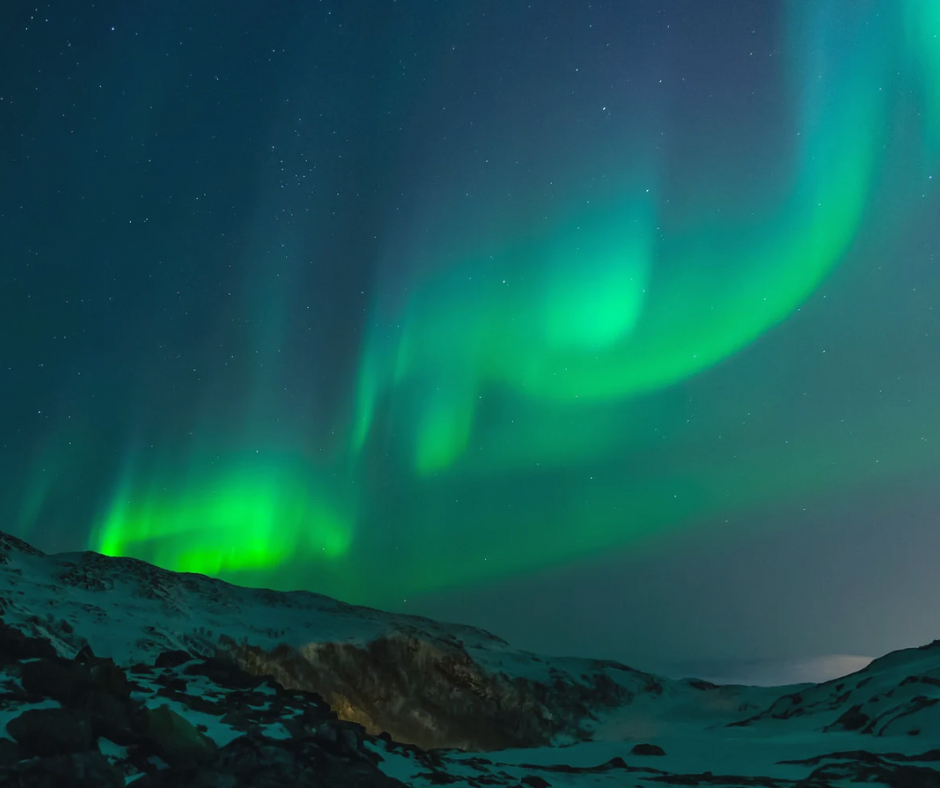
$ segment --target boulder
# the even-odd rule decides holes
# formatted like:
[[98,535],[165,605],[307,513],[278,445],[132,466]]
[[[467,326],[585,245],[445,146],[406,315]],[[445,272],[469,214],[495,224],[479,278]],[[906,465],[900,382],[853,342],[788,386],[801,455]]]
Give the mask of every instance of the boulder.
[[862,712],[860,705],[853,705],[834,722],[825,729],[827,731],[833,730],[856,731],[861,729],[872,721],[866,714]]
[[173,667],[177,667],[188,662],[192,661],[196,658],[188,652],[183,650],[174,649],[161,652],[156,658],[154,662],[154,667],[158,668]]
[[641,743],[634,746],[631,751],[631,755],[644,756],[665,756],[666,754],[664,749],[658,745],[647,743]]
[[7,723],[7,730],[10,736],[17,741],[25,755],[43,757],[84,751],[90,749],[94,741],[91,727],[87,720],[70,710],[69,709],[32,709],[25,711]]
[[537,775],[527,775],[520,780],[522,784],[531,788],[550,788],[550,783],[543,778]]
[[54,699],[66,705],[76,700],[79,695],[93,686],[90,673],[86,665],[57,657],[53,657],[24,663],[21,668],[21,677],[24,690],[30,694]]
[[29,760],[21,763],[8,775],[9,781],[2,784],[25,788],[123,788],[125,782],[122,774],[117,770],[97,750]]
[[124,671],[110,658],[99,659],[95,658],[89,665],[91,680],[94,687],[101,691],[112,695],[119,700],[125,702],[130,700],[131,688]]
[[94,738],[104,737],[121,746],[139,744],[144,724],[143,712],[132,703],[124,703],[112,694],[95,689],[86,692],[74,706],[75,710],[90,722]]
[[196,771],[187,772],[172,768],[152,772],[133,782],[134,788],[277,788],[311,786],[322,788],[405,788],[401,782],[385,775],[373,764],[365,760],[337,757],[321,750],[312,739],[292,743],[268,740],[262,737],[246,735],[237,738],[219,750],[218,756],[214,762]]
[[217,754],[217,748],[214,742],[203,734],[191,723],[165,705],[146,711],[146,744],[171,767],[182,769],[193,769],[213,761]]
[[25,659],[44,658],[53,658],[57,655],[55,649],[50,642],[42,638],[28,637],[19,630],[0,621],[0,664],[7,664]]
[[265,681],[264,677],[254,676],[250,674],[232,660],[221,656],[197,660],[184,668],[183,673],[187,675],[197,676],[203,676],[218,684],[237,689],[253,689]]
[[4,737],[0,737],[0,770],[14,765],[24,757],[18,745],[13,741]]

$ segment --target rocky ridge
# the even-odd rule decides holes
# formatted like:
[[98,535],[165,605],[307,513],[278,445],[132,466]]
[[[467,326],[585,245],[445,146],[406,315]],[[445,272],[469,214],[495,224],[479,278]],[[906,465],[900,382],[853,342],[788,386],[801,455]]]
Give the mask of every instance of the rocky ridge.
[[0,532],[0,788],[50,788],[133,785],[145,788],[242,788],[272,786],[428,787],[437,785],[530,787],[679,785],[844,788],[855,781],[898,788],[940,788],[937,683],[940,672],[940,644],[896,652],[837,682],[773,690],[664,679],[606,661],[543,658],[517,650],[481,630],[350,606],[311,593],[284,594],[239,588],[200,576],[175,574],[135,561],[84,554],[48,556]]
[[730,724],[737,727],[772,724],[778,726],[787,722],[805,720],[825,731],[849,731],[872,737],[910,736],[940,742],[940,640],[920,647],[897,651],[875,660],[862,670],[847,676],[781,695],[770,707],[757,714]]
[[8,738],[0,738],[0,786],[31,788],[49,785],[103,788],[132,782],[139,788],[213,786],[230,788],[299,785],[393,788],[402,784],[376,768],[381,757],[366,747],[367,736],[361,726],[339,720],[322,698],[310,693],[287,690],[269,678],[250,676],[226,658],[200,659],[181,651],[160,653],[153,665],[141,664],[123,669],[108,658],[98,658],[87,647],[72,659],[59,657],[49,641],[28,636],[2,623],[0,627],[0,710]]
[[86,645],[124,665],[151,660],[162,651],[179,650],[208,658],[221,650],[250,674],[275,676],[285,687],[319,693],[343,719],[360,723],[373,735],[386,731],[396,739],[428,748],[445,747],[480,750],[543,745],[556,740],[578,741],[588,738],[599,714],[643,698],[675,691],[709,693],[713,684],[671,682],[608,660],[546,659],[513,648],[500,639],[482,630],[348,605],[317,594],[246,589],[200,575],[172,573],[137,560],[86,553],[46,556],[15,537],[0,536],[0,616],[26,633],[48,639],[62,656],[72,656]]

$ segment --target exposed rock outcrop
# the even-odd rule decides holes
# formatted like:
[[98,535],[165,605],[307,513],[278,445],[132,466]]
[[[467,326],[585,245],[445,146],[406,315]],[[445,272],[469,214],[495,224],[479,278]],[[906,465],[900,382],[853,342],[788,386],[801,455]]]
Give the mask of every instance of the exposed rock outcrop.
[[[286,593],[241,588],[203,576],[169,572],[133,559],[110,558],[92,553],[46,556],[13,538],[0,541],[4,562],[0,569],[13,592],[3,616],[36,640],[10,646],[48,657],[105,654],[125,665],[162,659],[158,667],[173,667],[195,656],[208,659],[225,654],[251,675],[273,675],[285,687],[317,693],[326,698],[340,718],[361,724],[373,735],[387,730],[396,740],[425,746],[483,750],[546,744],[560,735],[574,741],[588,736],[595,717],[609,709],[663,692],[664,681],[614,662],[582,659],[545,659],[513,648],[504,641],[482,630],[352,606],[307,591]],[[59,675],[47,664],[43,682],[61,681],[78,690],[89,681],[84,675]],[[228,670],[224,661],[203,664],[203,670]]]
[[[311,693],[288,691],[268,678],[253,677],[223,658],[198,659],[182,652],[160,654],[154,666],[138,665],[126,672],[109,659],[96,658],[85,649],[72,660],[48,655],[48,651],[8,626],[0,633],[22,656],[14,660],[8,656],[0,672],[3,708],[21,708],[6,724],[8,739],[0,738],[0,786],[15,788],[110,788],[133,778],[137,786],[256,788],[302,785],[386,788],[402,785],[376,768],[380,757],[366,745],[376,742],[359,726],[338,720],[323,699]],[[217,743],[197,721],[200,717],[214,724]]]
[[[606,663],[600,663],[576,681],[558,671],[550,684],[486,671],[456,642],[435,642],[396,633],[361,645],[349,643],[317,644],[298,649],[283,645],[269,651],[223,639],[223,645],[232,658],[249,673],[273,676],[286,687],[314,691],[324,696],[341,718],[360,723],[373,735],[387,730],[396,741],[413,743],[427,749],[446,747],[480,751],[510,747],[540,746],[562,733],[581,739],[586,735],[582,725],[595,711],[623,704],[634,695],[626,687],[611,680]],[[653,694],[661,689],[653,677],[636,673],[643,677],[638,686]]]
[[[254,788],[313,785],[351,788],[523,786],[626,784],[778,788],[814,788],[854,781],[891,788],[940,788],[937,751],[914,755],[917,739],[934,742],[939,734],[940,651],[937,645],[895,653],[840,681],[783,690],[717,686],[708,682],[666,680],[607,661],[537,657],[480,630],[350,606],[310,593],[283,594],[240,588],[196,575],[176,575],[136,561],[93,555],[47,556],[14,539],[0,536],[0,788],[116,788],[130,781],[140,788]],[[729,755],[722,731],[739,747],[743,737],[761,745],[796,728],[814,756],[831,740],[858,740],[858,749],[784,764],[766,763],[766,773]],[[576,746],[550,750],[551,762],[531,763],[524,751],[480,753],[510,745],[542,744],[551,740]],[[723,752],[685,747],[682,739],[666,735],[670,729],[707,737]],[[738,715],[747,731],[726,728]],[[596,733],[597,740],[581,747],[577,740]],[[906,755],[888,752],[902,740]],[[428,749],[446,745],[477,750]]]
[[665,756],[666,754],[664,749],[658,745],[647,743],[640,743],[633,746],[631,750],[631,755],[648,756]]
[[897,651],[875,660],[859,672],[780,696],[770,707],[757,714],[731,724],[740,727],[794,720],[828,732],[853,732],[880,737],[899,735],[928,738],[940,736],[940,640],[921,647]]

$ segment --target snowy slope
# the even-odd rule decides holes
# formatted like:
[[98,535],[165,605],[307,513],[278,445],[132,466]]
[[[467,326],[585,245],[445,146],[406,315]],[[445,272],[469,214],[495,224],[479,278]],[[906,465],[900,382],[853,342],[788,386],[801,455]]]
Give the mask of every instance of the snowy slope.
[[[483,630],[347,605],[319,595],[244,589],[205,577],[168,572],[132,559],[112,559],[89,553],[48,556],[0,532],[0,617],[15,630],[0,631],[0,786],[8,769],[69,770],[82,758],[100,758],[82,770],[111,770],[94,785],[139,781],[138,786],[255,785],[254,778],[231,777],[269,768],[283,784],[362,785],[548,786],[757,785],[769,788],[847,786],[859,782],[903,788],[940,788],[940,643],[890,654],[849,677],[817,685],[777,688],[718,686],[702,681],[664,679],[608,661],[547,658],[518,650]],[[127,718],[116,743],[99,733],[95,751],[23,761],[21,714],[92,714],[88,725],[102,725],[87,707],[61,694],[55,671],[78,671],[82,676],[126,674],[127,694],[121,696]],[[202,757],[219,782],[200,782],[182,767],[154,755],[168,746],[154,732],[160,719]],[[16,629],[35,638],[30,654],[17,653]]]
[[712,684],[666,680],[608,661],[541,657],[512,648],[502,640],[479,629],[352,606],[309,592],[284,593],[242,588],[200,575],[172,573],[133,559],[118,559],[87,553],[47,556],[5,534],[0,543],[0,592],[4,599],[3,619],[29,633],[52,640],[60,654],[71,656],[87,643],[97,655],[109,655],[121,666],[150,661],[161,651],[179,649],[206,656],[224,646],[252,673],[273,675],[284,684],[321,693],[344,718],[359,722],[376,733],[386,729],[401,739],[428,746],[454,746],[484,749],[587,738],[606,709],[632,706],[646,718],[649,706],[679,706],[720,723],[758,712],[775,694],[741,688],[719,689]]
[[848,676],[785,694],[760,714],[741,721],[736,725],[784,728],[800,727],[829,731],[855,731],[867,737],[912,737],[930,741],[940,747],[940,640],[921,647],[897,651],[875,660],[865,668]]

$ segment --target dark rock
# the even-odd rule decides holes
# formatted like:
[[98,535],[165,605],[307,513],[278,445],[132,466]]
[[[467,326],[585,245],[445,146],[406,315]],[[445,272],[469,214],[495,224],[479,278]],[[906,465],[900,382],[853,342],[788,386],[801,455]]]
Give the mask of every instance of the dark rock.
[[142,727],[141,713],[133,704],[124,703],[112,694],[94,689],[85,693],[75,705],[75,709],[90,722],[93,736],[106,738],[117,744],[124,746],[140,743]]
[[21,677],[24,690],[28,693],[54,699],[66,705],[74,705],[88,692],[95,691],[112,695],[119,700],[125,702],[129,701],[131,690],[124,671],[109,659],[90,658],[86,663],[56,657],[24,663],[21,668]]
[[[323,699],[318,696],[313,700],[309,699],[314,696],[309,696],[304,699],[308,705],[304,705],[301,717],[302,721],[308,724],[317,724],[322,721],[333,720],[337,720],[338,716]],[[390,741],[391,736],[388,733]]]
[[892,788],[940,788],[940,772],[930,768],[892,763],[879,756],[866,753],[870,757],[863,760],[847,760],[823,765],[813,771],[805,781],[806,784],[825,785],[851,782],[883,785]]
[[940,788],[940,772],[930,768],[904,765],[896,767],[892,770],[880,773],[873,780],[867,775],[870,781],[880,780],[893,788]]
[[[520,768],[531,769],[537,769],[550,772],[568,774],[590,774],[603,773],[615,770],[629,770],[629,767],[621,757],[617,756],[601,764],[590,767],[578,767],[565,764],[558,764],[537,766],[533,764],[519,764]],[[462,762],[469,763],[470,759]]]
[[28,637],[19,630],[0,621],[0,664],[6,664],[24,659],[45,658],[53,658],[57,656],[55,649],[50,642],[42,638]]
[[[388,730],[396,741],[413,743],[425,749],[456,747],[481,751],[514,747],[544,746],[559,732],[582,738],[589,736],[581,723],[597,711],[627,702],[633,691],[609,675],[617,663],[592,662],[586,680],[555,668],[548,681],[493,673],[481,665],[455,640],[444,642],[399,633],[375,638],[367,643],[324,643],[311,655],[285,644],[267,650],[221,636],[220,645],[232,659],[256,676],[270,674],[290,692],[303,689],[320,693],[342,719],[362,723],[371,735]],[[654,694],[658,685],[639,671],[629,671],[630,681]]]
[[187,680],[174,676],[164,676],[157,679],[157,684],[163,687],[171,693],[185,693],[188,686]]
[[158,668],[177,667],[195,659],[190,653],[183,650],[174,649],[162,652],[157,656],[154,662],[154,667]]
[[141,663],[137,663],[128,668],[128,672],[135,674],[143,674],[148,675],[153,674],[154,670],[152,666]]
[[91,646],[86,642],[75,655],[74,660],[77,662],[86,663],[95,660],[95,655]]
[[109,658],[104,659],[96,659],[90,666],[91,681],[96,688],[126,702],[130,700],[131,688],[124,671]]
[[0,769],[11,766],[17,763],[23,756],[18,745],[9,739],[0,737]]
[[806,759],[798,760],[788,760],[780,761],[781,764],[816,765],[829,760],[835,760],[856,761],[870,763],[880,763],[884,760],[881,755],[862,750],[854,750],[852,751],[842,751],[815,756]]
[[56,657],[24,663],[21,668],[21,677],[24,690],[28,693],[54,699],[64,704],[70,704],[82,693],[91,688],[93,684],[90,673],[87,667],[79,663]]
[[251,720],[247,710],[241,708],[230,710],[219,719],[222,724],[228,725],[238,730],[245,730],[251,725]]
[[360,743],[353,731],[344,728],[339,731],[339,743],[347,752],[358,752]]
[[703,680],[694,679],[688,681],[689,686],[700,691],[706,691],[718,689],[719,686],[711,682]]
[[50,756],[78,752],[89,749],[94,741],[90,724],[86,720],[68,709],[29,709],[10,721],[7,725],[8,734],[19,743],[24,753],[31,756]]
[[537,775],[527,775],[521,779],[521,783],[532,788],[550,788],[551,784],[543,778]]
[[191,769],[210,762],[216,757],[217,748],[214,742],[196,729],[194,725],[165,705],[147,711],[146,736],[146,743],[151,746],[156,754],[172,767],[183,769]]
[[122,774],[117,770],[97,750],[24,761],[18,765],[2,784],[22,788],[123,788],[125,782]]
[[387,776],[369,761],[335,757],[321,750],[309,739],[303,742],[276,742],[259,737],[245,735],[234,740],[220,750],[214,762],[194,772],[187,773],[174,768],[156,771],[133,782],[134,788],[283,788],[287,786],[327,788],[403,788],[403,784]]
[[8,554],[16,552],[37,557],[43,557],[45,554],[25,541],[5,532],[0,531],[0,553]]
[[182,672],[187,675],[199,675],[208,678],[216,683],[230,688],[241,689],[253,689],[263,682],[263,678],[250,675],[233,661],[220,657],[212,657],[207,659],[203,659],[186,666]]
[[360,750],[365,734],[365,729],[360,725],[355,723],[338,721],[331,724],[337,728],[338,738],[338,742],[343,748],[349,752],[354,752]]
[[837,730],[853,731],[862,729],[866,725],[870,723],[870,718],[862,712],[860,705],[855,705],[850,708],[833,723],[825,728],[826,731]]
[[641,756],[665,756],[666,754],[664,749],[658,745],[646,743],[640,743],[631,748],[631,754]]

